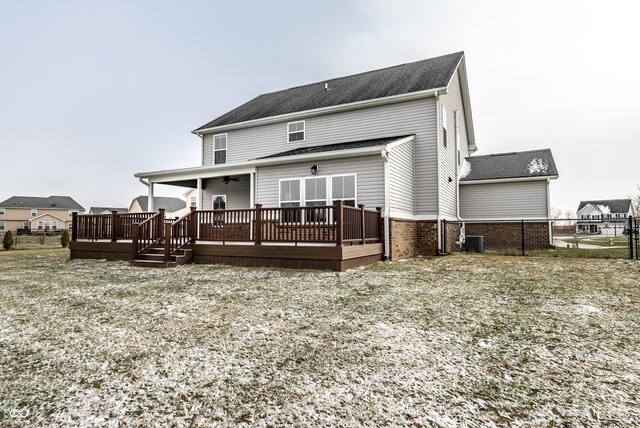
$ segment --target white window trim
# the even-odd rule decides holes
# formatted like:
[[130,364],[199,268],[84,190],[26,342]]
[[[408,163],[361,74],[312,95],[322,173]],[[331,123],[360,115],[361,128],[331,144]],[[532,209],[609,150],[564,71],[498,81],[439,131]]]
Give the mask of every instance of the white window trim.
[[[228,133],[220,133],[222,134],[217,134],[213,135],[212,144],[212,164],[215,165],[223,165],[227,163],[227,159],[228,151],[227,153],[228,145]],[[221,137],[219,136],[224,136],[225,138],[225,148],[223,149],[216,149],[215,146],[216,137]],[[225,162],[223,163],[216,164],[215,161],[215,157],[216,152],[220,152],[222,151],[226,152],[225,153]]]
[[227,208],[227,196],[222,194],[218,194],[216,195],[212,195],[212,210],[215,210],[214,205],[215,200],[219,197],[223,197],[222,198],[225,204],[225,211]]
[[[306,206],[307,202],[320,202],[324,201],[326,205],[331,205],[327,202],[329,201],[328,195],[329,197],[329,187],[330,181],[329,176],[320,175],[322,176],[319,176],[304,177],[304,192],[301,191],[301,195],[304,194],[304,206]],[[324,177],[325,183],[325,196],[324,200],[322,199],[312,199],[308,200],[306,196],[306,184],[307,180],[312,180],[323,179]]]
[[[302,179],[303,181],[303,177],[295,177],[291,178],[284,178],[278,180],[278,191],[279,207],[282,207],[282,203],[289,203],[298,202],[300,207],[302,207],[304,203],[304,189]],[[281,183],[284,181],[299,181],[300,196],[300,200],[289,200],[283,201],[281,198]]]
[[5,215],[5,208],[1,207],[0,208],[0,215]]
[[31,217],[37,217],[38,213],[38,210],[36,208],[32,208],[31,211]]
[[[307,122],[304,120],[299,121],[287,122],[287,143],[291,143],[304,142],[306,139],[306,123]],[[289,131],[289,125],[291,124],[295,124],[297,123],[302,123],[303,127],[302,131],[298,131],[292,132]],[[301,140],[291,141],[290,142],[290,138],[289,138],[291,134],[299,133],[300,132],[304,133],[303,134],[303,138]]]
[[[300,207],[304,207],[306,202],[306,188],[305,184],[307,179],[324,178],[326,179],[326,196],[327,194],[326,205],[332,205],[334,200],[354,200],[355,206],[358,206],[358,173],[349,173],[347,174],[339,174],[315,176],[296,177],[284,178],[278,180],[278,193],[279,206],[280,208],[282,203],[300,202]],[[355,185],[354,194],[354,198],[333,198],[333,179],[336,177],[347,177],[349,176],[353,176]],[[300,182],[300,200],[282,201],[280,198],[281,181],[294,181],[296,180]],[[320,200],[312,200],[316,202]]]
[[6,230],[6,222],[4,221],[0,221],[0,231],[2,231]]

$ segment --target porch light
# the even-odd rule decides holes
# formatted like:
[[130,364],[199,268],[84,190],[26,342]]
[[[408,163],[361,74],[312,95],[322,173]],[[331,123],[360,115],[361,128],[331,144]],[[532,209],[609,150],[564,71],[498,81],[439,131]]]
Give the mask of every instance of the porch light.
[[310,170],[312,175],[316,175],[319,169],[318,165],[316,164],[315,164],[311,166]]

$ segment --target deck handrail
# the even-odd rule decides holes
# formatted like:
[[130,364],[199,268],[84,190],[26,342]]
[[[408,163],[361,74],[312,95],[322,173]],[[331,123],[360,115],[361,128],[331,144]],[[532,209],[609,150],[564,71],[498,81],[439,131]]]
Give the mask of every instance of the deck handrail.
[[161,208],[157,213],[139,223],[136,222],[132,224],[132,250],[133,260],[137,260],[139,255],[145,250],[160,242],[164,239],[164,235],[165,209]]
[[343,201],[339,200],[333,205],[328,205],[293,207],[264,207],[260,204],[256,204],[255,208],[220,210],[198,210],[194,209],[174,222],[165,224],[164,209],[156,212],[118,214],[114,212],[104,215],[73,215],[72,239],[103,240],[109,239],[113,242],[130,238],[133,242],[132,252],[136,257],[147,248],[162,241],[167,235],[169,257],[192,241],[241,242],[253,242],[256,246],[265,243],[314,243],[333,244],[337,246],[364,244],[381,242],[383,237],[381,208],[369,209],[360,203],[357,207],[347,206]]
[[172,256],[189,244],[193,242],[197,239],[197,212],[194,206],[192,207],[190,212],[173,222],[164,224],[164,261],[169,262]]

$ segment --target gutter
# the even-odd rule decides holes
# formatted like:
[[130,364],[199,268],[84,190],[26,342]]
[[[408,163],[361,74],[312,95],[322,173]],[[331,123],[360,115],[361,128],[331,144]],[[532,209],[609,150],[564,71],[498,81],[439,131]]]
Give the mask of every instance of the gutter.
[[401,102],[433,97],[437,98],[437,94],[447,94],[447,86],[438,88],[379,98],[313,109],[262,118],[201,129],[197,129],[191,132],[201,137],[205,134],[220,132],[236,129],[273,123],[299,119],[326,114],[329,114],[358,109]]
[[497,179],[471,180],[467,181],[461,180],[459,181],[460,185],[488,184],[495,183],[519,182],[528,181],[539,181],[555,179],[559,178],[558,174],[553,176],[547,176],[525,177]]
[[436,160],[437,194],[437,248],[436,255],[443,255],[441,237],[441,188],[440,165],[440,146],[442,142],[440,136],[440,130],[442,126],[442,117],[438,91],[436,91],[435,96],[436,100],[437,118],[437,128],[436,133],[437,137],[436,148],[436,154],[437,162]]

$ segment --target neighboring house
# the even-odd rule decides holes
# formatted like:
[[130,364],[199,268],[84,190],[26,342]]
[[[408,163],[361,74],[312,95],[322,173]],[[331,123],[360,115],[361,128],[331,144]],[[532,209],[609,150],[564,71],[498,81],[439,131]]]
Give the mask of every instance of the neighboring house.
[[[247,209],[259,203],[266,207],[310,206],[332,204],[338,199],[351,206],[381,207],[384,221],[384,253],[393,259],[440,253],[458,238],[453,233],[447,234],[447,246],[443,241],[443,220],[456,221],[461,220],[460,195],[468,186],[460,186],[459,176],[464,162],[476,149],[464,54],[460,52],[430,59],[328,80],[261,95],[193,131],[201,140],[202,165],[190,168],[138,173],[134,176],[148,181],[150,198],[154,193],[154,184],[167,184],[195,188],[198,209]],[[529,181],[513,179],[513,185],[528,193]],[[532,211],[549,210],[545,199],[543,207],[531,207]]]
[[72,212],[84,213],[85,209],[69,196],[32,197],[22,196],[14,196],[0,203],[0,234],[9,230],[15,233],[54,232],[71,227]]
[[624,234],[628,218],[633,214],[631,199],[614,199],[612,200],[601,200],[581,201],[577,211],[577,219],[576,228],[577,232],[616,236]]
[[110,214],[114,211],[115,211],[120,214],[123,214],[128,212],[128,208],[124,208],[102,207],[91,207],[89,211],[90,216],[91,215],[97,215]]
[[135,213],[153,211],[161,208],[165,209],[165,217],[170,218],[175,218],[180,216],[187,206],[185,201],[179,198],[171,197],[153,197],[153,208],[149,208],[149,197],[145,196],[139,196],[133,199],[128,209],[128,213]]

